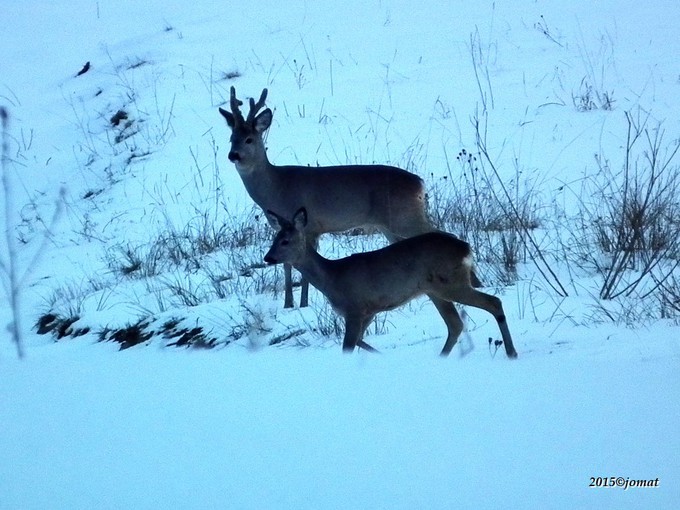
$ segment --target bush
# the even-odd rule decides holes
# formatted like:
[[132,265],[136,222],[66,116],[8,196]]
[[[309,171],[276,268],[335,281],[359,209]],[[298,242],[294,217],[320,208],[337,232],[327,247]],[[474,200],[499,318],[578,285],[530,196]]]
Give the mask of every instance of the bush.
[[677,166],[672,165],[680,147],[680,141],[675,141],[668,145],[664,144],[664,133],[660,125],[652,129],[647,128],[647,119],[640,120],[627,113],[628,129],[622,170],[613,171],[607,158],[596,156],[599,172],[589,184],[594,202],[584,205],[584,224],[590,237],[588,245],[597,249],[587,250],[583,254],[602,277],[599,293],[600,298],[608,300],[641,292],[641,296],[649,296],[662,288],[661,284],[671,276],[680,263],[680,180]]
[[680,175],[674,162],[680,149],[680,139],[667,143],[661,124],[649,128],[649,117],[641,118],[627,113],[627,135],[621,163],[618,171],[604,155],[595,155],[599,172],[584,181],[580,193],[580,212],[574,224],[572,243],[579,265],[595,271],[599,277],[597,295],[600,300],[595,315],[615,321],[632,324],[644,319],[680,317],[680,236]]

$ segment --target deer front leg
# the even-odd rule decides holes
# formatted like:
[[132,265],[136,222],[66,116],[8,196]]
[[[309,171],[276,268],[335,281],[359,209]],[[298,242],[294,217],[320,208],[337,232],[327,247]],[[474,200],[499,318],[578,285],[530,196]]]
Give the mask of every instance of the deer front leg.
[[309,286],[309,282],[305,276],[303,275],[301,279],[301,288],[300,307],[307,307],[308,305]]
[[448,335],[444,346],[440,354],[444,357],[449,355],[451,351],[457,342],[459,336],[463,329],[464,325],[453,303],[436,297],[432,295],[428,295],[446,324],[448,331]]
[[363,340],[359,340],[357,343],[357,347],[358,347],[372,353],[378,353],[381,351],[379,351],[368,344]]
[[367,321],[365,317],[357,315],[349,315],[345,317],[345,324],[346,328],[343,343],[343,352],[349,353],[353,352],[354,348],[358,345],[368,350],[376,351],[362,340],[363,335],[368,323],[370,319]]
[[292,267],[290,264],[284,263],[284,308],[292,308],[294,305],[293,295],[292,288]]
[[[300,307],[308,307],[309,283],[307,278],[302,274],[301,281],[301,288]],[[310,235],[308,241],[316,252],[318,249],[318,235]]]

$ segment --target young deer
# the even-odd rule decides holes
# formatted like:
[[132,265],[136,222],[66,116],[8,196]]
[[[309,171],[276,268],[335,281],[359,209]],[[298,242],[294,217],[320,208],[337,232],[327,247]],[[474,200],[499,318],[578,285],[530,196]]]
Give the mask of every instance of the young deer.
[[[325,295],[337,313],[345,319],[345,333],[342,350],[349,353],[357,346],[372,351],[376,350],[363,341],[364,332],[376,313],[394,309],[425,293],[447,302],[455,302],[486,310],[492,314],[498,324],[508,358],[517,358],[501,302],[497,297],[478,291],[472,287],[471,252],[469,244],[443,232],[431,232],[399,241],[379,250],[356,254],[341,259],[331,260],[322,257],[307,240],[306,228],[308,221],[306,209],[302,208],[295,213],[291,222],[268,210],[268,219],[278,230],[271,247],[264,259],[268,264],[288,263],[300,271],[310,283]],[[451,303],[451,312],[442,316],[448,328],[448,335],[441,354],[448,356],[463,328],[463,322]]]
[[[419,177],[399,168],[381,165],[359,165],[318,167],[296,166],[276,166],[269,162],[262,135],[271,125],[273,112],[268,108],[258,113],[263,108],[268,92],[264,89],[257,103],[251,97],[249,114],[244,118],[239,108],[243,103],[236,98],[234,86],[230,88],[230,112],[219,107],[219,111],[231,129],[231,147],[228,157],[234,164],[250,196],[264,211],[273,210],[290,218],[304,203],[311,219],[306,228],[306,239],[315,247],[320,234],[345,231],[357,227],[376,228],[391,242],[434,230],[427,217],[424,185]],[[293,307],[292,283],[290,265],[285,264],[285,307]],[[305,307],[308,302],[308,283],[303,276],[300,304]],[[450,312],[448,305],[433,298],[435,305],[445,314]]]

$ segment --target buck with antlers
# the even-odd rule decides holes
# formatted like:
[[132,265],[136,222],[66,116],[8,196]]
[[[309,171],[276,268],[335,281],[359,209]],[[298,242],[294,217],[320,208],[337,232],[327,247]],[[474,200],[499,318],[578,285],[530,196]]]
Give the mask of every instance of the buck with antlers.
[[[329,232],[339,232],[359,227],[376,228],[391,242],[434,230],[427,217],[424,182],[416,175],[395,167],[380,165],[358,165],[317,167],[273,165],[268,159],[263,139],[264,132],[270,127],[273,113],[268,107],[260,112],[264,106],[268,89],[263,90],[259,100],[250,99],[250,109],[245,119],[240,110],[242,102],[238,100],[233,86],[230,95],[230,112],[220,107],[219,111],[231,129],[231,147],[228,157],[234,164],[251,198],[264,210],[273,210],[290,218],[304,203],[311,218],[306,231],[308,241],[315,246],[320,235]],[[285,264],[285,307],[293,307],[292,283],[290,266]],[[305,307],[308,302],[308,284],[303,276],[300,304]],[[436,307],[449,307],[435,300]]]
[[[308,219],[306,209],[300,208],[290,221],[270,211],[266,212],[269,220],[278,230],[271,248],[265,256],[265,263],[287,263],[293,265],[319,290],[325,295],[337,313],[345,319],[344,352],[352,352],[356,346],[373,351],[372,347],[363,341],[364,332],[377,313],[394,309],[423,294],[434,296],[446,302],[456,302],[485,310],[493,315],[499,327],[508,358],[517,357],[500,299],[472,288],[471,252],[469,244],[447,233],[431,232],[399,241],[379,250],[356,254],[342,259],[330,260],[322,257],[308,241],[306,230]],[[449,354],[463,328],[462,320],[451,303],[451,313],[441,314],[448,328],[448,335],[441,354]]]

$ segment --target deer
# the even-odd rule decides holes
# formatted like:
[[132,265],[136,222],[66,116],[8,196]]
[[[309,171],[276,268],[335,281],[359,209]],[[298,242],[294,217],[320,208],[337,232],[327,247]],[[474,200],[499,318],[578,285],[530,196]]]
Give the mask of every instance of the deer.
[[345,320],[345,331],[342,348],[348,354],[358,347],[373,352],[377,351],[363,340],[364,333],[377,313],[395,309],[422,295],[427,294],[450,304],[449,312],[442,315],[449,333],[440,355],[448,356],[465,326],[452,302],[485,310],[494,317],[500,330],[507,357],[513,359],[518,356],[513,343],[501,301],[498,297],[479,291],[473,287],[472,255],[470,244],[448,233],[434,231],[403,239],[378,250],[354,254],[347,257],[333,260],[324,258],[309,241],[306,228],[310,219],[305,208],[301,206],[289,220],[270,210],[266,212],[269,221],[277,230],[271,247],[263,259],[268,264],[287,263],[294,267],[327,298],[333,308]]
[[[231,130],[229,160],[233,163],[251,198],[263,211],[272,210],[291,218],[301,205],[305,204],[311,219],[307,226],[307,240],[317,247],[318,239],[324,233],[347,231],[356,228],[380,231],[391,242],[434,230],[426,214],[426,192],[422,178],[401,168],[383,165],[350,165],[311,167],[305,166],[276,166],[269,161],[262,136],[272,124],[273,112],[268,108],[263,109],[268,91],[264,88],[258,101],[250,97],[250,109],[245,119],[240,110],[243,102],[237,99],[233,85],[230,90],[230,111],[218,108]],[[291,266],[284,263],[285,290],[284,295],[284,308],[294,307]],[[300,300],[300,306],[308,306],[308,283],[303,276]],[[446,308],[445,304],[436,302],[436,306]]]

